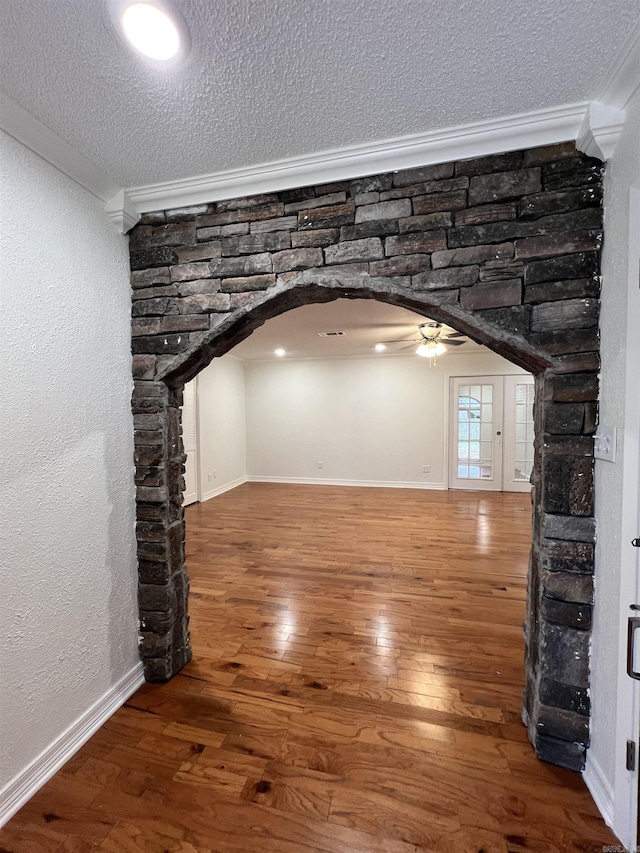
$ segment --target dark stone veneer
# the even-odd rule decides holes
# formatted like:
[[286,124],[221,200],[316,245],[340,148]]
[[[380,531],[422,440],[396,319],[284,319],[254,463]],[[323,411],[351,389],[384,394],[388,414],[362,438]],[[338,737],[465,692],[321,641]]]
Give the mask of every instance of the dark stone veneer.
[[145,215],[131,234],[135,450],[141,651],[148,681],[171,679],[190,658],[187,606],[189,585],[184,562],[184,514],[181,505],[184,465],[179,409],[184,385],[215,357],[225,353],[268,318],[299,305],[345,297],[369,297],[401,305],[453,326],[536,375],[533,531],[526,623],[526,681],[523,716],[539,757],[575,769],[582,768],[589,737],[589,644],[592,602],[595,525],[593,514],[593,435],[597,416],[598,374],[599,258],[602,234],[602,164],[577,152],[572,142],[557,145]]

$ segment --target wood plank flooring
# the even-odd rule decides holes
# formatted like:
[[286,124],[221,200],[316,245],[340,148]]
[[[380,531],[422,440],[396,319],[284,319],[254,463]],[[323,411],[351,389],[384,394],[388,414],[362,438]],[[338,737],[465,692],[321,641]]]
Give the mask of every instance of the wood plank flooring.
[[0,833],[0,853],[74,853],[95,849],[109,853],[440,853],[602,852],[603,845],[618,843],[604,825],[579,775],[537,761],[519,718],[524,665],[522,630],[530,533],[530,499],[526,495],[247,484],[186,512],[194,659],[173,682],[142,687]]

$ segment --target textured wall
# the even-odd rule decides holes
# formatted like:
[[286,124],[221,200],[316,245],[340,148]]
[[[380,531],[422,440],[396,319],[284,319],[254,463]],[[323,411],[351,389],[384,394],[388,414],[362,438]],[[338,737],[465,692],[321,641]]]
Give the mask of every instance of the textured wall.
[[187,616],[188,580],[184,563],[184,527],[181,501],[184,454],[180,434],[181,387],[216,356],[225,353],[268,318],[299,305],[345,297],[382,299],[451,325],[536,375],[536,457],[533,475],[533,542],[526,631],[527,661],[525,713],[531,737],[541,758],[581,769],[589,736],[589,650],[595,522],[593,516],[593,446],[598,390],[599,250],[602,236],[601,163],[578,153],[570,143],[275,193],[147,214],[133,231],[130,242],[133,296],[134,407],[142,648],[147,679],[164,680],[179,670],[190,657]]
[[[314,360],[284,360],[249,363],[245,366],[247,393],[247,448],[248,474],[253,477],[268,477],[392,484],[442,488],[445,481],[445,409],[450,375],[508,374],[522,371],[493,352],[458,354],[450,351],[431,369],[427,360],[413,356]],[[421,472],[424,463],[430,466],[429,474]],[[318,460],[323,462],[322,470],[317,468]]]
[[[199,461],[201,490],[204,500],[247,476],[246,451],[245,374],[242,362],[232,357],[223,357],[215,360],[198,375],[200,455]],[[207,478],[211,472],[212,479]]]
[[3,567],[0,606],[3,641],[0,758],[0,788],[19,772],[137,663],[135,589],[134,497],[132,454],[129,300],[126,242],[105,217],[101,202],[11,138],[1,134],[2,156],[2,346],[1,467],[3,474]]

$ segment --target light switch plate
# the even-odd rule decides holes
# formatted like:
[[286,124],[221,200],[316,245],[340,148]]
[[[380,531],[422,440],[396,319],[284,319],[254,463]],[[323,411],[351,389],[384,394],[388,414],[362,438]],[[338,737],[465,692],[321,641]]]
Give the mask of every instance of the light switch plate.
[[594,436],[594,454],[595,458],[611,462],[615,462],[616,454],[616,427],[611,427],[599,426],[597,432]]

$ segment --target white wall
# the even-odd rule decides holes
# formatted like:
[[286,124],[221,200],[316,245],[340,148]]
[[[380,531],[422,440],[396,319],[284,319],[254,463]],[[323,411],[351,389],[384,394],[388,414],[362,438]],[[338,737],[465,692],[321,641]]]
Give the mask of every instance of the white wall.
[[[13,139],[0,132],[0,155],[3,203],[0,233],[2,252],[1,295],[2,384],[0,462],[3,478],[2,523],[3,535],[0,604],[3,645],[0,703],[0,788],[23,779],[24,768],[138,664],[132,424],[131,410],[130,297],[126,241],[104,215],[103,203]],[[2,794],[17,792],[14,784]]]
[[199,456],[201,499],[206,500],[245,481],[246,477],[245,381],[243,362],[230,356],[224,356],[216,359],[198,375],[198,406]]
[[[424,486],[442,489],[445,482],[445,401],[450,375],[479,375],[524,372],[497,355],[488,351],[479,355],[446,354],[431,370],[427,361],[412,356],[246,363],[247,435],[247,470],[250,479],[273,479]],[[423,464],[430,466],[430,473],[422,473]]]
[[[638,738],[638,711],[632,712],[632,683],[625,673],[624,648],[624,631],[635,578],[630,579],[633,556],[630,539],[637,535],[638,463],[638,396],[640,384],[638,357],[638,332],[640,320],[637,259],[629,269],[629,196],[632,185],[640,193],[640,89],[627,106],[625,126],[605,173],[605,235],[602,264],[603,282],[600,325],[602,354],[600,423],[618,430],[618,455],[615,464],[596,461],[596,506],[597,528],[595,603],[592,648],[592,744],[588,755],[587,776],[601,808],[610,820],[616,811],[614,828],[625,843],[631,845],[630,827],[634,822],[628,802],[633,802],[632,779],[624,767],[624,740]],[[636,257],[640,238],[640,223],[636,222],[634,231]],[[620,728],[624,717],[628,719],[625,732]]]

